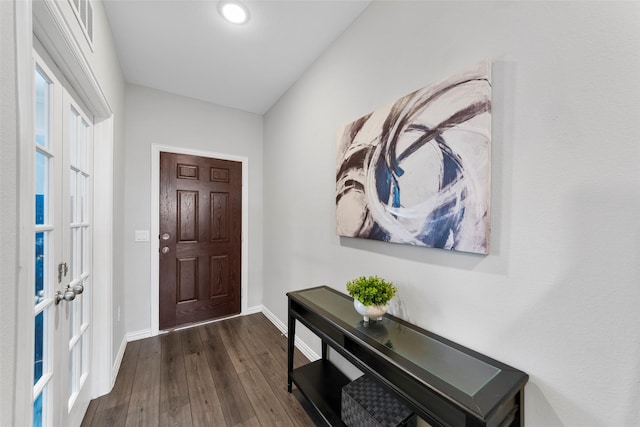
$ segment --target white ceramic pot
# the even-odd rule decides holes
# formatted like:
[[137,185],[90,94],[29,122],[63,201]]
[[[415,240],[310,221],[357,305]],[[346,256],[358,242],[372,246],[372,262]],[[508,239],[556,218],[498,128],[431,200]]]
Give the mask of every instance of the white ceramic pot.
[[383,315],[386,313],[388,306],[386,305],[376,305],[366,306],[356,299],[354,299],[354,308],[359,314],[363,316],[364,322],[369,322],[370,318],[372,318],[375,320],[381,320]]

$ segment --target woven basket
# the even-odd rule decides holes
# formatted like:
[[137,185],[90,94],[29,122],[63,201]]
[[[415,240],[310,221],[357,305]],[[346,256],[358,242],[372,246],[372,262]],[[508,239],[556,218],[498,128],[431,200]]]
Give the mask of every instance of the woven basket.
[[415,427],[417,422],[415,414],[404,405],[396,398],[370,377],[362,376],[342,388],[342,402],[341,415],[342,421],[350,427]]

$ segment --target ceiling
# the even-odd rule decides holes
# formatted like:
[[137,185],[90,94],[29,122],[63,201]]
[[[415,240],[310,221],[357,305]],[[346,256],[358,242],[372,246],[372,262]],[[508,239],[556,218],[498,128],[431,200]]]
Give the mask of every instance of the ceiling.
[[354,21],[371,2],[363,0],[266,0],[242,1],[250,9],[250,21],[238,26],[227,22],[217,13],[218,0],[105,0],[104,4],[114,37],[118,56],[126,81],[232,108],[260,114],[264,114],[342,32]]

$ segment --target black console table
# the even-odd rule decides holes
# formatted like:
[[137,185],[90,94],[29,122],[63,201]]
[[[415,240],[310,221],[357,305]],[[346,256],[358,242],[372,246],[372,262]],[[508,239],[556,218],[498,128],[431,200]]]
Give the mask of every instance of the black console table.
[[[524,426],[524,386],[529,376],[518,370],[388,314],[381,321],[365,323],[354,309],[352,298],[327,287],[317,287],[288,293],[288,389],[291,393],[293,383],[324,422],[331,426],[342,426],[340,411],[342,387],[350,380],[327,359],[327,345],[338,352],[362,371],[376,379],[384,387],[400,399],[419,416],[434,426]],[[296,319],[322,339],[322,358],[293,370],[293,358]]]

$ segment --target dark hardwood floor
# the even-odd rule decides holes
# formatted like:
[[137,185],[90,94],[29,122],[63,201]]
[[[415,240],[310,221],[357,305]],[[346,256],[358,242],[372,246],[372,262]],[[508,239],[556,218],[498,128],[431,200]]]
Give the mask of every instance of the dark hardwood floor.
[[[315,425],[296,398],[287,392],[287,339],[262,313],[226,320],[128,343],[113,390],[108,394],[92,401],[81,426],[226,426],[230,427],[243,426],[311,426]],[[293,362],[297,366],[309,362],[297,349]]]

